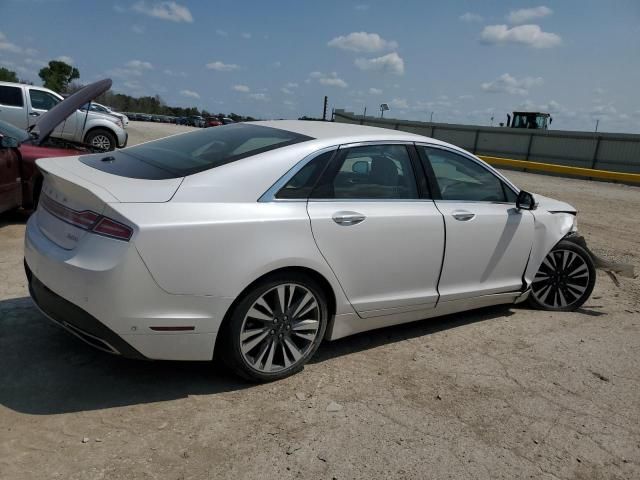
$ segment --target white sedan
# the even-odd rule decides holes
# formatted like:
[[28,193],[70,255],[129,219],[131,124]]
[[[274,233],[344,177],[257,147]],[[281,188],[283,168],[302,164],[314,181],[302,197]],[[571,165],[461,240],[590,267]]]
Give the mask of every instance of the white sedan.
[[575,310],[591,295],[596,276],[593,260],[576,230],[576,210],[567,204],[520,190],[505,177],[469,152],[437,140],[404,132],[345,124],[297,121],[273,121],[229,125],[169,137],[115,152],[37,161],[45,179],[39,207],[29,220],[25,240],[25,265],[32,297],[44,314],[93,346],[112,353],[137,358],[181,360],[211,360],[215,352],[242,376],[259,381],[278,379],[301,370],[323,340],[337,339],[366,330],[498,304],[512,304],[527,300],[535,307],[548,310]]

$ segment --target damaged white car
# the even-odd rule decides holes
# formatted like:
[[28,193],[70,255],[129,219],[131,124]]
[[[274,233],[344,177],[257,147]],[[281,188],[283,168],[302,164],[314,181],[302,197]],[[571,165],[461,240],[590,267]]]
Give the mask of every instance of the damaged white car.
[[570,205],[520,190],[503,175],[467,151],[440,141],[400,131],[333,123],[294,121],[274,121],[230,125],[178,135],[110,153],[37,161],[45,179],[38,211],[29,219],[25,243],[25,262],[32,298],[47,316],[90,344],[108,352],[138,358],[182,360],[211,360],[215,352],[243,376],[260,381],[276,380],[301,370],[323,339],[332,340],[371,329],[488,306],[528,301],[533,307],[549,310],[575,310],[589,298],[597,278],[593,258],[576,232],[576,210]]

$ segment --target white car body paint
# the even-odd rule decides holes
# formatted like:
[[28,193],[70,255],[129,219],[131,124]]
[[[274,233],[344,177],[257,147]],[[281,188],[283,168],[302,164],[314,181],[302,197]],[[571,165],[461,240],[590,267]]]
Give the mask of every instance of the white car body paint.
[[[31,273],[53,293],[88,313],[149,359],[211,360],[218,331],[232,304],[248,286],[261,277],[277,269],[294,267],[312,270],[325,279],[335,300],[335,310],[325,338],[335,339],[366,330],[491,305],[512,303],[521,298],[547,252],[572,229],[573,214],[549,211],[574,212],[573,207],[538,196],[538,210],[518,211],[514,204],[449,202],[426,199],[403,201],[271,200],[264,195],[282,178],[294,172],[315,152],[361,142],[417,143],[441,146],[477,158],[447,143],[404,132],[343,124],[288,121],[256,123],[313,137],[309,140],[183,177],[159,180],[129,178],[100,171],[83,163],[81,156],[37,161],[45,177],[43,194],[76,211],[91,210],[132,227],[133,235],[128,242],[100,236],[62,222],[41,206],[29,220],[25,240],[25,260]],[[341,226],[331,218],[339,212],[360,212],[367,218],[356,226]],[[477,216],[469,221],[457,221],[452,215],[468,210]],[[156,331],[150,327],[191,327],[189,331]],[[504,176],[477,159],[484,167],[514,188]]]

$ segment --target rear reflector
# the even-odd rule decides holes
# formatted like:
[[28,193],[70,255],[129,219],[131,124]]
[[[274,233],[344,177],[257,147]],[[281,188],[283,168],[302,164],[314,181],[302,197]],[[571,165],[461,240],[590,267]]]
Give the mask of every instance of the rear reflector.
[[129,241],[133,233],[132,228],[128,226],[109,218],[88,210],[82,211],[77,211],[69,208],[52,199],[46,195],[41,196],[40,203],[44,209],[54,216],[61,220],[78,228],[85,230],[104,236],[125,241]]

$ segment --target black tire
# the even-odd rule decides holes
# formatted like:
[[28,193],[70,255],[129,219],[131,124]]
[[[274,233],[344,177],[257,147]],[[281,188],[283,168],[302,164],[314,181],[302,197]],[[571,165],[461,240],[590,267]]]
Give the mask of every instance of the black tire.
[[581,307],[591,295],[595,284],[596,276],[596,271],[593,259],[585,249],[573,242],[566,240],[561,240],[547,255],[535,276],[532,285],[532,291],[528,298],[528,302],[533,308],[550,311],[573,311]]
[[101,148],[106,151],[110,151],[114,150],[117,146],[117,141],[115,135],[110,131],[106,129],[97,129],[89,131],[85,138],[85,143],[93,146],[97,148]]
[[[223,326],[218,344],[222,360],[237,374],[248,380],[255,382],[267,382],[281,379],[301,371],[320,345],[326,329],[328,318],[328,305],[325,292],[313,279],[306,275],[293,272],[280,274],[266,278],[251,288],[235,306],[230,316]],[[269,310],[258,307],[263,316],[278,317],[279,321],[277,325],[272,319],[261,319],[250,317],[249,310],[255,311],[257,301],[274,306],[272,315]],[[298,337],[302,335],[311,335],[306,328],[301,332],[293,332],[301,327],[299,322],[315,322],[317,317],[317,326],[313,340]],[[289,303],[289,317],[277,310],[280,300],[278,287],[285,288],[285,304]],[[253,347],[246,351],[247,346],[264,333],[264,329],[268,330],[267,336]],[[313,303],[312,299],[317,303],[317,309],[313,308],[302,315],[296,316],[294,311],[299,307],[302,313]],[[303,353],[297,361],[290,343],[295,347],[300,347],[297,353]],[[247,333],[262,330],[259,335],[247,337]],[[302,318],[309,315],[315,319],[307,321]],[[308,292],[314,298],[305,302]],[[285,366],[291,359],[295,360],[291,365]],[[270,369],[275,369],[267,371],[267,362]],[[271,297],[275,303],[269,302]],[[241,342],[243,331],[245,336]]]

